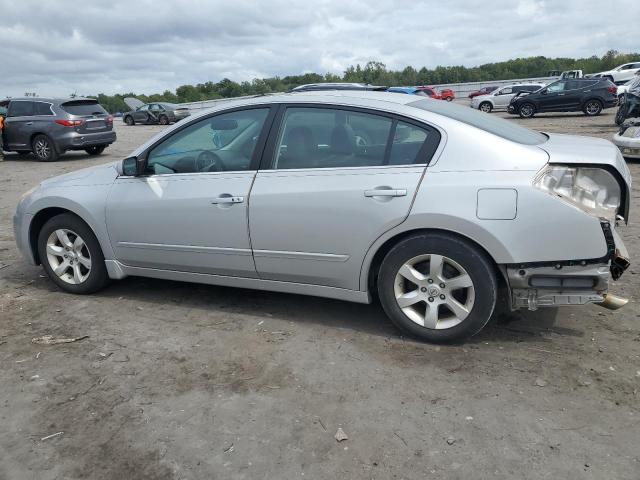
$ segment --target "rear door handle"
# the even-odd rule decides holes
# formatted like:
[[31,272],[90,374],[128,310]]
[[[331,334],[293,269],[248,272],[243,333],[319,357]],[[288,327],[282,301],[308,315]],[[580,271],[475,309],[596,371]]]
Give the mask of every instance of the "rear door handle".
[[32,125],[34,123],[32,122],[26,122],[25,125],[28,126]]
[[407,189],[384,189],[372,189],[364,191],[364,197],[399,197],[407,195]]
[[244,202],[244,197],[242,196],[233,196],[228,194],[224,194],[211,201],[212,204],[235,204]]

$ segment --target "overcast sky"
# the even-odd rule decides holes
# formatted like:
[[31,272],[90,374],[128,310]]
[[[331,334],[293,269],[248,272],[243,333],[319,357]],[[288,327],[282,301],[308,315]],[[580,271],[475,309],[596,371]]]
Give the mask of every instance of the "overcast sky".
[[193,0],[0,0],[0,98],[36,91],[40,96],[129,92],[152,93],[226,77],[239,81],[260,77],[303,73],[307,71],[340,73],[350,65],[379,59],[390,68],[454,65],[471,66],[525,56],[580,56],[601,55],[611,48],[624,52],[639,51],[638,28],[640,1],[634,0],[499,0],[381,1],[338,0],[296,1]]

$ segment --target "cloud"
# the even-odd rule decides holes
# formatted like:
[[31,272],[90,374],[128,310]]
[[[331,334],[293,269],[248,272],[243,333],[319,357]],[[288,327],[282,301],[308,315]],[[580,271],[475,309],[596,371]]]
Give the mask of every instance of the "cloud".
[[350,65],[378,59],[394,70],[407,66],[474,65],[533,55],[558,56],[578,56],[601,55],[612,48],[622,51],[638,50],[634,35],[636,19],[640,17],[640,4],[632,0],[619,0],[613,8],[602,8],[602,2],[594,0],[566,0],[562,2],[523,0],[515,4],[511,1],[452,0],[448,2],[402,1],[373,2],[336,0],[299,1],[139,0],[86,0],[82,1],[0,0],[0,97],[34,91],[42,95],[88,94],[125,92],[150,93],[172,90],[181,85],[220,80],[225,77],[240,81],[265,76],[296,74],[312,71],[340,73]]

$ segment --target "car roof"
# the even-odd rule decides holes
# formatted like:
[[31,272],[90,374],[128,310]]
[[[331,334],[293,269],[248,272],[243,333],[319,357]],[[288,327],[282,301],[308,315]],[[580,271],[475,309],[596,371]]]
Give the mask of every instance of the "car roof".
[[0,101],[0,105],[8,105],[12,101],[25,101],[42,102],[56,104],[60,104],[68,102],[79,101],[86,101],[97,102],[97,100],[92,98],[79,97],[71,98],[60,98],[38,97],[16,97],[12,98],[7,98]]

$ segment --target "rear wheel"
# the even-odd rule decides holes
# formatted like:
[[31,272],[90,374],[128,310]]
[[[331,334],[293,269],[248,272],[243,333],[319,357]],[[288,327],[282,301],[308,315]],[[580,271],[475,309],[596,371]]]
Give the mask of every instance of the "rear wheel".
[[446,101],[451,102],[453,99],[453,97],[448,97],[447,96]]
[[48,136],[44,135],[37,135],[32,142],[32,150],[34,154],[39,161],[54,161],[58,159],[59,155],[53,142]]
[[583,112],[588,116],[596,116],[600,114],[603,108],[602,103],[598,100],[593,99],[586,102],[583,108]]
[[535,108],[533,104],[529,103],[523,103],[519,108],[518,113],[521,118],[530,118],[534,116],[535,112]]
[[92,146],[85,149],[86,152],[90,155],[99,155],[103,153],[106,147],[106,145],[100,145],[98,146]]
[[482,102],[479,107],[480,110],[486,113],[490,113],[492,110],[492,104],[489,102]]
[[129,126],[131,126],[135,124],[134,119],[130,116],[126,116],[124,119],[125,124]]
[[42,265],[50,279],[60,288],[70,293],[83,294],[92,293],[101,289],[107,284],[109,280],[102,251],[96,237],[89,227],[79,218],[72,214],[60,214],[47,221],[39,233],[38,240],[38,252]]
[[457,237],[441,233],[415,235],[403,240],[391,249],[385,257],[380,268],[378,280],[378,292],[383,308],[394,324],[407,333],[431,342],[445,342],[463,339],[478,333],[489,321],[496,305],[498,287],[493,267],[484,253],[470,243]]

